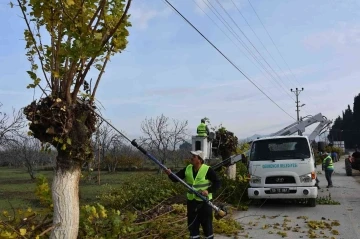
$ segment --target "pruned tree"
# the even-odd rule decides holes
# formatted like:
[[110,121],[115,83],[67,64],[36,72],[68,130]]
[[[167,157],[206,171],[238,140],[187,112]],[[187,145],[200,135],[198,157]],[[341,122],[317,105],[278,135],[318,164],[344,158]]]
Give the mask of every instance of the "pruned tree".
[[[20,9],[26,26],[24,33],[26,45],[26,55],[31,65],[28,72],[31,82],[27,88],[39,88],[43,94],[39,100],[34,101],[23,110],[30,123],[30,129],[34,137],[49,145],[53,145],[58,151],[55,174],[52,185],[52,194],[54,206],[53,227],[50,238],[77,238],[79,221],[79,202],[78,191],[81,167],[84,162],[93,159],[93,152],[91,148],[91,136],[95,130],[96,116],[93,112],[96,92],[108,62],[113,55],[120,52],[126,48],[128,32],[127,28],[131,26],[128,11],[132,0],[93,0],[89,1],[79,0],[48,0],[17,0],[17,5]],[[94,84],[87,78],[89,73],[93,69],[98,69],[98,73]]]
[[[224,127],[221,124],[218,128],[214,127],[215,133],[215,137],[213,140],[213,155],[216,157],[221,156],[222,160],[224,160],[228,158],[232,155],[237,153],[238,141],[237,135],[236,137],[233,132],[229,131]],[[227,174],[229,178],[234,179],[236,175],[236,165],[232,165],[227,168]]]
[[181,121],[174,119],[172,121],[172,125],[170,125],[169,118],[162,115],[153,120],[153,118],[147,119],[147,118],[142,122],[141,129],[145,136],[141,138],[142,143],[146,145],[150,150],[154,150],[159,158],[162,164],[165,164],[170,155],[172,155],[182,142],[183,143],[186,139],[187,135],[187,131],[188,121]]
[[0,101],[0,147],[2,147],[7,143],[11,141],[16,142],[15,138],[19,133],[25,126],[25,121],[23,113],[20,111],[16,112],[14,108],[13,110],[12,117],[11,117],[6,113],[1,110],[1,108],[3,105]]

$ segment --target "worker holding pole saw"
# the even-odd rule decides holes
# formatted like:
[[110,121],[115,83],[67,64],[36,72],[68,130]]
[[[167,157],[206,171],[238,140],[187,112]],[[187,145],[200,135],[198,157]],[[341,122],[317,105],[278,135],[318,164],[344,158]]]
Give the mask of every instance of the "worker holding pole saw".
[[[176,173],[176,178],[170,169],[164,170],[173,182],[178,182],[177,177],[184,180],[187,184],[191,186],[204,197],[206,197],[209,201],[212,199],[212,195],[220,186],[220,181],[214,170],[209,166],[204,163],[204,155],[202,151],[191,151],[192,159],[191,157],[191,162],[188,166]],[[189,190],[187,193],[187,210],[188,228],[190,232],[190,238],[200,238],[200,234],[199,229],[201,224],[206,239],[210,239],[214,238],[213,231],[213,220],[212,207],[206,203],[203,199],[196,195],[193,191]]]
[[[220,181],[213,169],[204,164],[204,157],[202,151],[191,151],[193,157],[191,161],[191,164],[177,174],[172,173],[170,169],[169,169],[137,143],[135,139],[131,140],[123,134],[85,102],[78,99],[78,104],[83,104],[91,109],[93,113],[94,113],[134,146],[141,152],[165,171],[173,181],[177,181],[184,185],[189,190],[188,197],[188,201],[192,201],[190,207],[188,202],[188,219],[189,223],[188,225],[190,232],[192,238],[200,238],[199,233],[199,227],[201,223],[207,239],[208,238],[214,238],[213,234],[212,219],[213,219],[212,212],[213,208],[216,212],[215,217],[221,218],[227,215],[226,209],[215,205],[211,202],[212,197],[212,193],[220,187]],[[213,184],[204,186],[205,183]],[[195,218],[191,222],[190,221],[191,218]],[[187,182],[183,181],[184,178]]]

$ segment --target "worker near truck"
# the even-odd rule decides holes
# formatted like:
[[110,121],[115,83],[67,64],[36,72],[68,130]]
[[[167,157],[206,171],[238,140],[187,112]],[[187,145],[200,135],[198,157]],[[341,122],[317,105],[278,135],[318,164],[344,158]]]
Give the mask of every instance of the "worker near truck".
[[332,178],[332,174],[334,170],[333,160],[330,154],[331,153],[324,153],[323,156],[322,170],[325,171],[325,177],[328,183],[327,189],[328,188],[333,187]]
[[198,125],[197,130],[197,134],[198,136],[207,137],[209,135],[210,131],[208,127],[205,122],[205,119],[201,119],[201,123]]
[[[190,164],[175,174],[180,178],[200,192],[204,196],[211,200],[212,196],[221,185],[220,179],[212,168],[204,163],[204,153],[198,150],[190,152],[192,156]],[[200,234],[199,229],[201,224],[206,239],[210,239],[214,238],[213,233],[213,211],[211,207],[200,198],[190,191],[187,191],[187,223],[190,234],[190,238],[200,238]],[[176,178],[172,176],[170,169],[164,171],[173,182],[178,182]]]

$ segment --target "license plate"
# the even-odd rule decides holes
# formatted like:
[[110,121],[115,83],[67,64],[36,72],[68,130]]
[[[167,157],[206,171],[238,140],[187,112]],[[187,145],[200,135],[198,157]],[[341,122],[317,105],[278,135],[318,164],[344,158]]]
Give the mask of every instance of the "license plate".
[[270,191],[272,193],[289,193],[289,188],[271,188]]

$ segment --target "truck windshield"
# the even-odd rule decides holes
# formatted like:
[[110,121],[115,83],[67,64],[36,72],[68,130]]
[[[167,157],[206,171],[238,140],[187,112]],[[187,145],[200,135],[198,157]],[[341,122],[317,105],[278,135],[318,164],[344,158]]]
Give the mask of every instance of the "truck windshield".
[[280,138],[278,139],[274,139],[260,140],[253,143],[251,150],[250,157],[250,161],[257,161],[278,160],[297,159],[301,159],[310,158],[310,150],[308,142],[306,138]]

